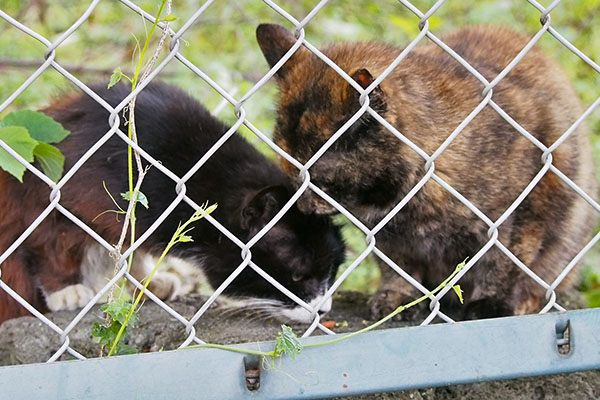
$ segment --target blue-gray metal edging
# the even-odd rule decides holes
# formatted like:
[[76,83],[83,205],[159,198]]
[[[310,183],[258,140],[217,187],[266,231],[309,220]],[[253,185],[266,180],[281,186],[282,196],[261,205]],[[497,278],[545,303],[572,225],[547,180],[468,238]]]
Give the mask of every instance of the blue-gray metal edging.
[[[261,370],[260,389],[251,393],[245,387],[243,354],[214,349],[193,349],[99,359],[6,367],[0,368],[0,398],[36,400],[61,399],[244,399],[277,399],[329,397],[374,392],[380,392],[593,369],[600,368],[600,308],[561,313],[515,317],[375,331],[332,345],[304,349],[294,361],[286,357],[272,369]],[[570,352],[565,356],[558,352],[556,326],[563,326],[568,319],[570,329]],[[247,348],[271,350],[272,342],[240,345]],[[304,341],[308,343],[326,340],[330,337],[312,337]]]

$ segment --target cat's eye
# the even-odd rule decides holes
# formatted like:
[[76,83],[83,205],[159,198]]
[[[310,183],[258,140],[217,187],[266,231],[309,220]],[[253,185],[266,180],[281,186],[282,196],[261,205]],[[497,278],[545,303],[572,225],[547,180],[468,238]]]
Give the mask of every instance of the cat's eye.
[[297,272],[296,272],[292,274],[292,280],[295,282],[297,282],[303,279],[304,277],[303,275]]

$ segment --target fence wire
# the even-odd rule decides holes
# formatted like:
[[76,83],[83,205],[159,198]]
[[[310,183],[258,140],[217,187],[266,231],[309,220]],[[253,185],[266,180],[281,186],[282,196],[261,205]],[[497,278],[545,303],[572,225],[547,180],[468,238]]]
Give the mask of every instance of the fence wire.
[[[327,6],[328,0],[321,1],[300,21],[273,0],[262,1],[294,26],[297,40],[281,60],[240,97],[221,86],[200,68],[186,58],[180,51],[184,35],[216,1],[207,1],[176,31],[169,29],[170,42],[168,53],[147,79],[116,107],[112,107],[64,67],[56,57],[56,50],[85,24],[100,2],[94,0],[78,20],[54,40],[42,36],[0,9],[0,18],[45,46],[42,64],[0,106],[0,112],[5,110],[44,73],[53,69],[70,81],[110,113],[110,128],[102,138],[90,148],[56,184],[0,139],[0,146],[51,188],[50,203],[40,215],[0,257],[0,288],[60,336],[62,345],[47,362],[54,362],[66,352],[79,359],[86,358],[70,346],[69,334],[104,294],[123,277],[140,290],[143,285],[126,271],[126,258],[142,245],[180,203],[186,203],[195,211],[201,206],[186,195],[186,183],[243,124],[275,152],[297,169],[302,182],[293,196],[269,223],[247,242],[243,242],[211,215],[206,220],[240,248],[241,260],[239,266],[213,293],[190,319],[184,317],[152,293],[146,291],[149,298],[185,327],[188,336],[180,347],[203,342],[201,334],[193,326],[239,274],[250,268],[296,303],[311,313],[313,320],[303,333],[303,337],[310,336],[318,329],[329,335],[336,335],[322,324],[317,311],[338,289],[342,283],[368,255],[373,255],[425,295],[432,289],[424,286],[385,254],[377,245],[375,237],[429,181],[437,182],[488,226],[488,241],[468,262],[463,270],[453,278],[449,285],[430,299],[430,312],[421,325],[427,325],[437,317],[451,323],[452,319],[441,311],[440,301],[491,248],[496,247],[530,278],[546,291],[546,303],[539,313],[566,309],[557,302],[556,289],[578,262],[600,239],[600,233],[596,234],[564,268],[554,281],[546,282],[513,254],[499,239],[498,229],[512,214],[541,179],[550,171],[600,213],[600,205],[587,194],[553,164],[552,154],[600,104],[600,98],[593,102],[573,125],[553,144],[546,146],[508,115],[493,99],[494,88],[523,58],[542,37],[551,36],[600,74],[600,66],[580,51],[551,25],[551,13],[561,1],[556,0],[546,8],[534,0],[527,2],[539,11],[541,27],[516,57],[491,82],[432,32],[430,20],[446,1],[439,0],[425,13],[407,0],[399,0],[397,5],[411,11],[418,19],[419,33],[384,71],[365,89],[307,40],[304,29],[323,7]],[[1,279],[2,264],[54,210],[61,213],[94,239],[109,252],[116,249],[85,223],[61,205],[61,189],[104,143],[116,136],[139,152],[142,158],[173,181],[176,198],[150,227],[119,259],[120,270],[73,319],[63,330],[28,303]],[[171,63],[180,63],[210,86],[232,106],[237,120],[230,128],[185,175],[179,177],[130,140],[125,132],[120,130],[120,114],[133,96],[138,94]],[[360,94],[360,109],[328,139],[316,153],[304,164],[289,155],[248,119],[244,105],[263,88],[279,69],[302,45],[335,71]],[[362,232],[367,246],[330,287],[320,304],[310,306],[253,262],[251,249],[289,210],[307,189],[326,201]],[[422,158],[425,174],[415,187],[371,230],[338,202],[311,181],[310,169],[347,131],[350,126],[365,114],[369,115]],[[405,58],[417,45],[427,41],[432,42],[461,64],[482,86],[480,102],[433,153],[428,154],[382,117],[369,103],[369,95]],[[435,172],[436,161],[477,115],[486,107],[493,109],[518,132],[542,152],[543,167],[502,215],[494,221]],[[136,13],[154,24],[154,17],[131,1],[121,0],[124,12]],[[165,30],[165,23],[159,22],[158,28]]]

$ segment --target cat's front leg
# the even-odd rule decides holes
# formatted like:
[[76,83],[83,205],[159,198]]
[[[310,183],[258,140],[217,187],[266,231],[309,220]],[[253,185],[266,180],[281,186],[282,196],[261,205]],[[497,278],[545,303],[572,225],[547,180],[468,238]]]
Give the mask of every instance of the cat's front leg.
[[[369,299],[368,304],[371,319],[376,320],[383,318],[395,310],[399,306],[407,304],[422,295],[416,288],[403,278],[395,271],[382,262],[380,266],[381,274],[381,283],[379,288],[375,294]],[[396,318],[403,321],[418,321],[426,317],[428,310],[427,306],[428,302],[422,302],[401,312]]]
[[[158,271],[153,277],[148,286],[149,290],[160,299],[165,301],[174,299],[177,295],[184,294],[181,290],[182,284],[180,277],[175,273],[163,271]],[[158,260],[149,254],[144,252],[139,252],[134,258],[131,269],[131,275],[133,276],[143,284],[145,279],[150,275]],[[169,264],[177,263],[177,259],[169,258],[165,259],[170,262]]]

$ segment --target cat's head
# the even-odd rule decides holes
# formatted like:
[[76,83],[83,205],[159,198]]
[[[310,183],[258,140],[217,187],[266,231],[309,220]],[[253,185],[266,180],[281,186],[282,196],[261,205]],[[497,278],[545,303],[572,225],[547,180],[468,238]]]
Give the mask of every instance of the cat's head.
[[[275,75],[279,89],[278,115],[274,138],[278,145],[296,159],[304,164],[361,108],[359,91],[355,87],[367,89],[389,64],[387,59],[392,48],[378,43],[338,43],[320,50],[350,76],[358,85],[353,85],[341,77],[337,72],[304,46],[300,46],[291,58],[278,69]],[[365,113],[353,123],[348,129],[319,159],[309,170],[312,182],[352,211],[362,215],[369,214],[371,209],[389,208],[395,203],[397,188],[394,180],[401,176],[402,166],[397,165],[390,143],[399,143],[398,139],[383,129],[374,116]],[[257,29],[257,41],[271,68],[294,46],[298,39],[288,30],[278,25],[262,24]],[[383,117],[387,115],[389,106],[387,90],[382,84],[375,87],[369,94],[369,106]],[[335,211],[330,205],[315,195],[306,194],[298,203],[303,210],[326,214]],[[297,176],[299,171],[284,160],[284,167],[290,175]]]
[[[329,217],[315,214],[303,214],[295,205],[257,242],[251,248],[251,261],[295,296],[307,303],[313,308],[320,305],[320,312],[327,312],[331,307],[331,298],[324,299],[325,292],[331,287],[339,266],[344,260],[344,246],[339,227],[334,224]],[[286,319],[304,322],[311,321],[311,313],[294,301],[249,265],[230,284],[224,293],[237,298],[242,299],[249,310],[259,311]],[[239,212],[229,218],[231,225],[236,225],[236,236],[246,243],[262,230],[284,206],[294,193],[290,185],[274,185],[255,191],[249,191],[240,203]],[[212,270],[209,279],[215,288],[228,278],[231,268],[241,264],[240,249],[230,242],[231,248],[226,257],[215,257],[216,261],[227,263],[228,267],[221,268],[207,267]]]

